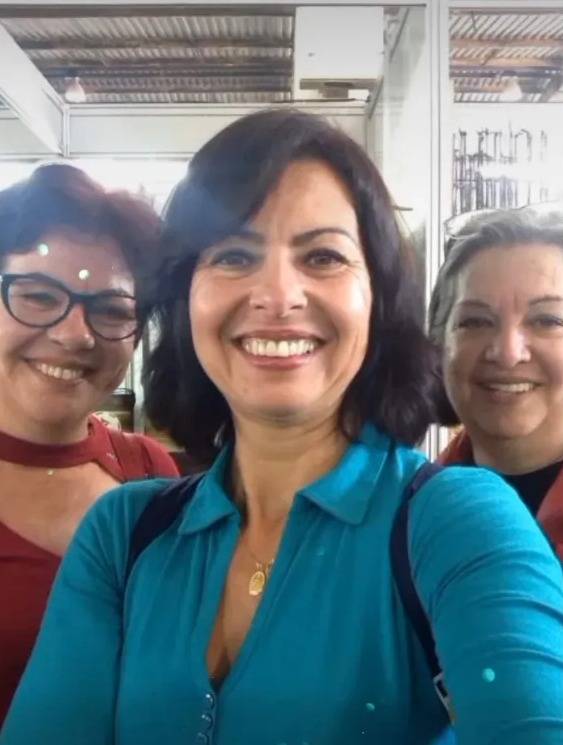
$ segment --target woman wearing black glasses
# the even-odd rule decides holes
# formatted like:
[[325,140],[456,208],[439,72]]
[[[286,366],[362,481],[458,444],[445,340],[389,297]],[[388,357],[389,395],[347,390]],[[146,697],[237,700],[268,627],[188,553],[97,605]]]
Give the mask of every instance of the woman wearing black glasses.
[[148,205],[127,194],[106,192],[80,170],[70,166],[54,164],[38,168],[28,180],[0,192],[0,476],[0,607],[10,611],[0,613],[0,726],[34,643],[50,588],[61,557],[85,511],[103,492],[125,480],[153,475],[176,475],[176,468],[170,456],[155,443],[143,437],[110,430],[92,415],[123,379],[145,322],[142,306],[144,279],[157,246],[159,219]]
[[441,419],[444,424],[463,423],[463,429],[442,455],[441,462],[485,465],[497,470],[515,490],[546,531],[559,556],[563,559],[563,205],[547,205],[514,210],[479,213],[449,237],[445,259],[434,290],[430,308],[430,333],[443,348],[444,372],[449,401]]

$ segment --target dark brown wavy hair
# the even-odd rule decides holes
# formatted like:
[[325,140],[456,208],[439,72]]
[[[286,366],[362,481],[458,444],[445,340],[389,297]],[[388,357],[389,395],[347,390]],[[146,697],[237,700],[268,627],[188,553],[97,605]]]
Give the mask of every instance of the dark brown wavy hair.
[[324,119],[294,110],[272,109],[241,118],[219,133],[194,156],[187,175],[178,185],[165,211],[164,224],[167,266],[160,276],[156,314],[158,342],[149,358],[145,374],[147,412],[152,421],[171,435],[198,462],[207,462],[213,457],[216,432],[231,420],[228,404],[200,365],[192,341],[189,314],[189,290],[194,270],[203,251],[239,230],[255,215],[290,163],[299,159],[316,159],[328,165],[348,187],[355,208],[373,291],[373,301],[368,348],[362,366],[346,393],[340,411],[341,428],[352,439],[363,424],[369,422],[398,440],[411,445],[420,441],[434,417],[434,403],[439,357],[424,332],[424,305],[416,254],[402,238],[391,197],[374,163],[354,140]]

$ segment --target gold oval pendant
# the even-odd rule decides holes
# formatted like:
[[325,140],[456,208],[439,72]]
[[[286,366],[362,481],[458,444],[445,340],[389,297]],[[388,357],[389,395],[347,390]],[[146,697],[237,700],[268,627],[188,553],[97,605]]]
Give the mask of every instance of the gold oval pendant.
[[259,595],[263,592],[266,580],[266,576],[264,572],[260,568],[252,575],[249,582],[248,591],[250,595],[255,597]]

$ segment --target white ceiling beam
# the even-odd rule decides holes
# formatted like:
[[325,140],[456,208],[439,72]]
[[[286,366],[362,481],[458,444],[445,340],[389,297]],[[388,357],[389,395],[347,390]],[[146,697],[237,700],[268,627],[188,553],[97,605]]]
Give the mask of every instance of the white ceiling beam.
[[4,28],[0,24],[0,97],[18,117],[21,121],[50,152],[60,154],[64,152],[64,133],[65,105],[60,97]]
[[[73,107],[69,130],[69,152],[74,157],[98,157],[106,155],[132,157],[149,157],[155,154],[170,158],[192,156],[215,134],[242,116],[268,107],[264,105],[212,105],[200,104],[172,106],[168,105],[89,105]],[[300,105],[301,109],[316,114],[321,114],[338,123],[340,127],[358,141],[362,142],[364,135],[364,105],[356,102],[334,103],[313,103]]]
[[[244,0],[240,3],[234,3],[230,0],[180,0],[163,0],[159,3],[155,3],[155,0],[120,0],[116,2],[109,2],[105,0],[58,0],[54,2],[47,0],[20,0],[16,2],[12,0],[0,0],[0,6],[17,7],[20,11],[24,8],[45,7],[53,6],[59,8],[83,6],[85,17],[89,14],[84,6],[97,7],[108,7],[109,15],[116,15],[115,10],[120,6],[150,6],[154,9],[158,5],[169,7],[180,6],[186,7],[191,6],[215,6],[232,9],[240,5],[241,9],[245,7],[262,6],[279,6],[285,10],[294,8],[296,3],[289,3],[285,0]],[[299,6],[348,6],[348,0],[340,0],[336,2],[329,0],[299,0]],[[424,6],[434,2],[439,2],[443,0],[409,0],[408,6]],[[385,6],[405,6],[405,0],[385,0],[381,4]],[[367,6],[374,6],[374,0],[354,0],[350,5]]]

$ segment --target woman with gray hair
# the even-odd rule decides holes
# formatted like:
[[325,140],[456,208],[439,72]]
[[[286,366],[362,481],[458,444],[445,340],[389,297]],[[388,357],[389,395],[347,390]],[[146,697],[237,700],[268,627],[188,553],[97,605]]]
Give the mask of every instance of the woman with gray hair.
[[556,548],[558,555],[563,559],[563,211],[542,212],[529,206],[524,209],[489,213],[472,218],[449,242],[430,305],[430,335],[443,349],[444,379],[449,403],[441,414],[441,423],[448,426],[461,422],[463,428],[440,457],[442,463],[477,464],[497,470],[515,490],[538,520]]

